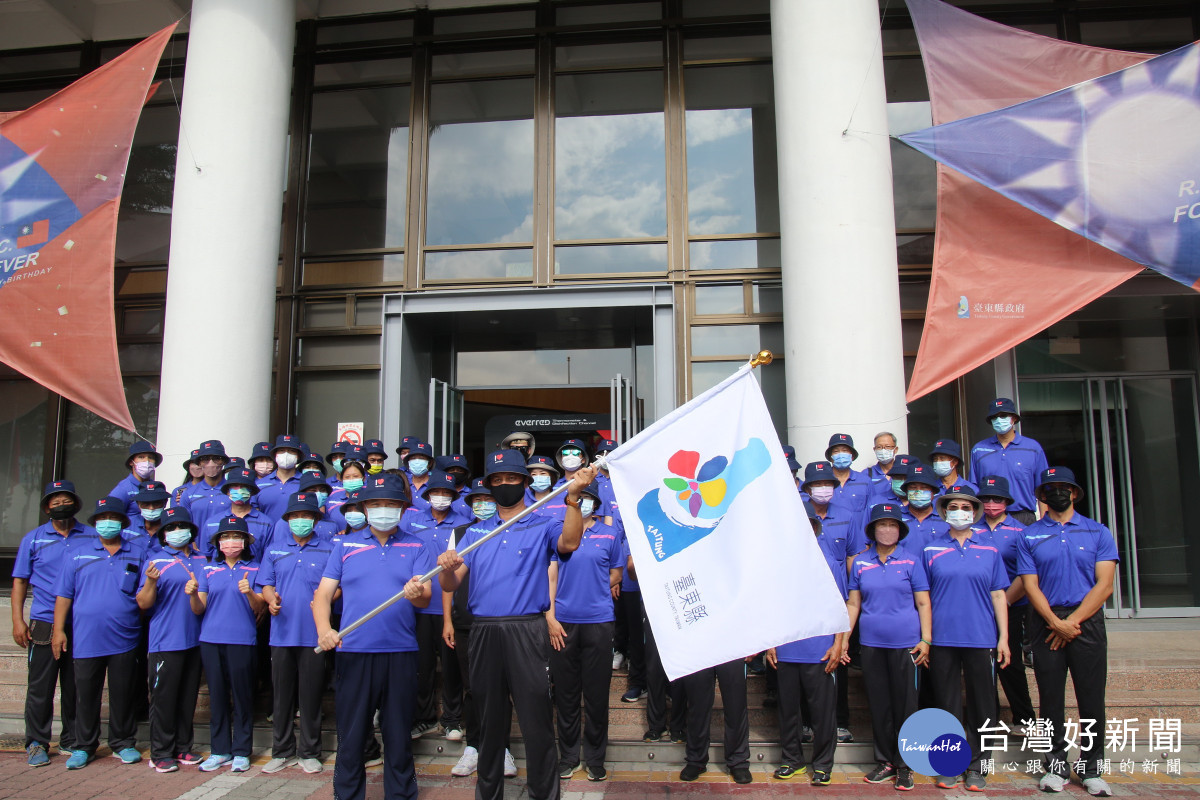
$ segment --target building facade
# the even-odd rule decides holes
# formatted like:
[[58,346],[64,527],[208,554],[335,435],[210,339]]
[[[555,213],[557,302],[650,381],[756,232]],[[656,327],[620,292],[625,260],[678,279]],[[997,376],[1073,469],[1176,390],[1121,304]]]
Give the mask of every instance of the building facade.
[[[1025,433],[1043,442],[1050,459],[1086,476],[1088,513],[1113,527],[1123,556],[1112,614],[1141,616],[1200,614],[1200,528],[1186,512],[1187,487],[1200,481],[1200,300],[1194,292],[1146,272],[984,367],[903,408],[903,379],[915,359],[928,295],[936,203],[933,162],[879,134],[881,129],[928,117],[928,94],[912,24],[901,3],[868,3],[869,17],[794,0],[638,0],[630,2],[414,3],[356,1],[172,2],[96,3],[79,19],[40,2],[0,8],[0,111],[27,108],[187,12],[159,67],[162,86],[143,112],[131,156],[118,231],[114,307],[127,395],[138,430],[170,456],[158,477],[173,486],[184,478],[177,452],[217,435],[235,452],[289,430],[323,452],[340,422],[359,422],[393,448],[403,434],[429,437],[439,452],[463,451],[475,462],[511,428],[529,428],[545,442],[606,430],[625,438],[731,373],[755,351],[771,348],[779,360],[757,371],[781,437],[811,461],[832,429],[853,432],[868,467],[872,433],[891,428],[919,458],[942,436],[968,444],[987,435],[982,406],[997,394],[1018,398]],[[0,365],[0,546],[9,552],[37,521],[40,486],[52,477],[71,477],[89,503],[116,484],[131,436]],[[959,0],[955,4],[1003,23],[1062,39],[1121,49],[1163,53],[1200,36],[1195,3],[1151,0]],[[809,131],[844,119],[875,154],[854,166],[814,153]],[[823,239],[848,200],[836,196],[849,173],[865,207],[851,243]],[[847,250],[885,241],[884,257]],[[213,169],[226,155],[238,170]],[[236,416],[251,430],[223,427]]]

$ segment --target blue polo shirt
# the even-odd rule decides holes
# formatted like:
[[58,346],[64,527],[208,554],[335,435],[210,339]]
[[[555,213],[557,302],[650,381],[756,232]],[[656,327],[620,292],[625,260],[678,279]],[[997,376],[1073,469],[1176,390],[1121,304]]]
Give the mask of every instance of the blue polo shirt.
[[913,648],[920,640],[920,622],[914,599],[914,592],[929,590],[928,580],[919,559],[901,547],[897,547],[885,562],[879,556],[873,542],[864,553],[858,555],[851,566],[848,581],[848,590],[861,592],[861,604],[858,623],[860,641],[863,645],[880,648]]
[[[1005,519],[994,528],[989,530],[986,522],[982,522],[979,527],[984,530],[988,530],[994,543],[1000,551],[1003,560],[1010,585],[1018,575],[1018,544],[1024,533],[1024,527],[1020,522],[1010,515],[1006,515]],[[1023,597],[1011,605],[1015,607],[1028,606],[1028,597]]]
[[110,555],[98,535],[87,543],[71,548],[68,560],[62,564],[55,595],[72,600],[73,642],[69,643],[75,659],[109,656],[128,652],[137,646],[141,628],[141,613],[136,602],[136,592],[145,560],[145,550],[122,538],[120,548]]
[[623,521],[618,510],[614,509],[614,526],[619,532],[621,537],[623,549],[621,565],[623,570],[622,575],[621,592],[640,592],[640,583],[632,577],[628,568],[628,563],[631,553]]
[[835,486],[831,505],[839,505],[851,512],[857,513],[869,508],[868,501],[871,490],[871,479],[862,472],[850,469],[848,478],[844,484]]
[[1096,582],[1095,563],[1103,561],[1120,561],[1112,533],[1107,527],[1074,511],[1070,520],[1061,526],[1047,515],[1025,528],[1023,535],[1018,541],[1018,574],[1037,574],[1039,587],[1052,607],[1067,607],[1078,605]]
[[[822,663],[822,658],[834,643],[836,634],[827,634],[803,639],[777,646],[776,655],[778,661],[788,663]],[[822,536],[817,539],[819,546],[844,600],[847,596],[846,587],[846,573],[844,562],[838,559],[839,553],[830,550],[831,541]]]
[[254,497],[257,507],[274,520],[281,518],[287,507],[290,497],[299,491],[299,476],[298,472],[284,482],[279,479],[277,472],[273,472],[269,475],[255,480],[259,491]]
[[824,542],[823,546],[837,560],[841,567],[840,573],[841,579],[839,586],[844,589],[845,585],[845,564],[849,558],[865,549],[867,541],[863,528],[859,523],[861,518],[859,514],[831,501],[827,508],[827,512],[822,522],[822,530],[818,540]]
[[[562,531],[562,520],[530,514],[464,557],[470,572],[468,603],[472,614],[477,617],[497,617],[525,615],[545,612],[549,607],[547,570]],[[504,523],[497,514],[487,520],[475,523],[466,530],[459,545],[463,549]],[[570,559],[561,557],[564,563]]]
[[870,484],[870,488],[866,507],[868,510],[873,506],[880,503],[892,503],[897,502],[901,499],[892,491],[891,476],[883,472],[878,463],[863,471]]
[[[440,523],[434,518],[432,509],[428,508],[404,514],[399,525],[400,529],[425,543],[434,559],[447,549],[450,536],[456,527],[474,522],[474,514],[464,514],[452,505]],[[441,616],[443,612],[440,597],[435,590],[435,596],[427,609],[417,609],[418,613]]]
[[933,538],[923,549],[923,560],[930,588],[932,611],[932,645],[948,647],[991,648],[996,646],[998,634],[990,592],[1005,589],[1009,586],[1000,552],[986,532],[973,528],[961,547],[949,533]]
[[141,510],[133,497],[141,491],[143,484],[133,473],[129,473],[109,492],[109,496],[120,498],[126,501],[126,515],[132,520],[141,518]]
[[[262,541],[262,547],[255,549],[256,557],[267,549],[286,546],[288,542],[295,540],[287,521],[282,519],[277,521],[272,521],[269,533],[264,537],[256,537],[256,546]],[[328,542],[343,530],[330,520],[322,518],[316,521],[313,530],[314,538]]]
[[[398,529],[391,533],[382,546],[368,525],[359,531],[349,531],[331,541],[331,552],[323,576],[339,581],[343,599],[342,620],[348,625],[399,592],[413,576],[425,574],[436,566],[436,558],[421,540]],[[344,638],[340,649],[345,652],[409,652],[418,650],[415,635],[416,607],[406,600],[401,600]]]
[[924,520],[920,521],[906,508],[902,518],[908,529],[908,535],[900,542],[900,546],[919,558],[926,544],[935,538],[948,534],[951,529],[948,524],[933,510]]
[[288,542],[277,543],[264,553],[256,581],[256,587],[273,586],[281,601],[280,612],[271,618],[270,631],[270,645],[278,647],[316,647],[318,640],[314,618],[310,604],[327,566],[332,548],[330,540],[320,540],[314,534],[302,545],[292,536]]
[[411,508],[420,511],[428,510],[430,506],[428,500],[422,497],[421,494],[428,482],[428,473],[421,477],[423,482],[419,486],[414,483],[416,479],[410,476],[411,501],[412,503]]
[[184,490],[178,504],[188,510],[194,524],[202,531],[209,520],[218,519],[228,512],[231,504],[229,499],[222,491],[223,479],[215,486],[209,486],[205,480]]
[[92,540],[99,537],[95,529],[76,521],[66,536],[58,533],[51,521],[39,526],[25,534],[20,543],[13,569],[13,577],[27,581],[31,588],[31,600],[30,619],[53,623],[56,594],[61,567],[70,557],[70,551],[81,544],[90,545]]
[[[272,541],[275,527],[275,520],[259,509],[254,508],[243,518],[254,540],[251,545],[251,552],[255,561],[259,560],[262,553]],[[222,558],[212,543],[212,538],[216,533],[220,523],[226,514],[209,520],[201,527],[195,543],[205,557],[213,558],[214,551],[218,553],[218,558]]]
[[937,497],[944,495],[948,490],[954,486],[962,487],[966,489],[972,494],[978,494],[978,487],[970,481],[966,480],[959,476],[955,482],[949,488],[942,482],[938,487],[934,495],[934,503],[936,504]]
[[1017,433],[1007,447],[1002,447],[997,436],[980,441],[973,446],[970,453],[970,476],[975,477],[994,475],[1006,477],[1015,502],[1009,506],[1009,511],[1035,511],[1037,507],[1035,489],[1042,471],[1048,468],[1047,459],[1039,442]]
[[[198,646],[202,615],[197,615],[192,611],[189,597],[184,590],[193,575],[197,581],[199,593],[208,591],[205,567],[208,563],[205,558],[193,549],[182,551],[165,546],[148,555],[147,565],[153,564],[161,573],[157,581],[155,603],[148,612],[150,616],[148,653],[188,650]],[[138,587],[139,592],[146,582],[144,569]]]
[[552,560],[559,562],[555,605],[555,618],[562,623],[602,623],[615,621],[614,607],[610,585],[610,570],[621,568],[624,563],[624,542],[618,530],[596,520],[583,534],[579,548],[565,561],[559,561],[557,552],[552,553]]
[[204,568],[207,590],[206,609],[201,627],[199,642],[214,644],[251,645],[256,644],[256,618],[249,601],[239,590],[238,585],[243,577],[249,580],[252,588],[257,578],[258,564],[248,561],[239,561],[231,568],[223,559],[216,563],[207,563]]

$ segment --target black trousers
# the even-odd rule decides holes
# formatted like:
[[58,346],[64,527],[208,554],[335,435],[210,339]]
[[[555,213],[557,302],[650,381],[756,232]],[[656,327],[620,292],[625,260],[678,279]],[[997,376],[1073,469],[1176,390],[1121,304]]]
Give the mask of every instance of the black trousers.
[[[1056,759],[1067,766],[1059,773],[1068,778],[1070,769],[1064,732],[1065,683],[1068,671],[1073,681],[1077,703],[1079,720],[1096,720],[1095,737],[1087,749],[1081,749],[1078,759],[1085,762],[1083,777],[1100,776],[1099,762],[1104,758],[1105,695],[1107,672],[1107,637],[1102,608],[1081,624],[1081,633],[1063,648],[1054,650],[1044,641],[1049,632],[1044,620],[1034,614],[1030,616],[1035,676],[1040,695],[1040,716],[1053,724],[1054,750],[1047,755],[1047,764]],[[1073,606],[1052,608],[1060,618],[1064,618],[1077,608]]]
[[[993,726],[998,719],[998,709],[996,702],[995,674],[992,650],[988,648],[966,648],[935,646],[930,650],[930,670],[938,707],[952,714],[963,723],[972,758],[967,770],[981,772],[981,761],[988,756],[982,747],[982,734],[978,731],[990,720]],[[962,685],[966,685],[966,705],[964,709]]]
[[257,645],[214,644],[202,642],[199,647],[210,693],[210,737],[212,753],[247,757],[251,756],[254,694],[257,671]]
[[148,659],[151,676],[150,685],[151,698],[149,712],[151,755],[152,760],[174,758],[183,753],[191,752],[194,742],[194,719],[201,676],[202,665],[199,646],[185,650],[150,653]]
[[461,704],[462,682],[457,659],[442,639],[443,619],[441,615],[417,613],[416,634],[418,645],[418,687],[416,721],[423,722],[439,721],[436,699],[436,684],[438,661],[440,657],[442,680],[442,710],[440,721],[447,730],[461,727],[462,708]]
[[627,659],[627,688],[635,688],[642,689],[647,687],[645,631],[644,616],[640,591],[622,591],[617,600],[617,609],[618,619],[624,619],[627,632],[623,651]]
[[114,753],[135,745],[137,728],[135,687],[136,683],[135,667],[136,647],[126,652],[113,655],[88,658],[75,658],[74,665],[77,702],[76,714],[75,749],[94,754],[98,746],[100,735],[102,695],[106,674],[108,679],[109,705],[108,743]]
[[470,680],[480,718],[480,737],[476,792],[476,800],[501,800],[504,796],[503,763],[511,725],[512,712],[515,707],[526,749],[527,787],[531,800],[555,800],[560,796],[548,662],[550,646],[546,621],[542,614],[517,617],[475,617],[470,636]]
[[411,730],[415,715],[418,665],[416,652],[374,653],[351,653],[339,652],[336,659],[335,692],[338,744],[333,785],[335,800],[363,800],[366,795],[366,777],[363,754],[375,711],[379,710],[384,752],[384,797],[388,800],[416,800],[418,792],[411,746]]
[[[566,634],[563,650],[550,650],[549,659],[557,718],[559,764],[565,767],[580,763],[582,727],[582,756],[587,766],[602,767],[606,758],[608,731],[609,692],[612,672],[611,667],[614,622],[597,623],[562,623]],[[580,703],[581,697],[584,705],[582,721]]]
[[897,746],[897,737],[900,728],[910,715],[918,711],[917,671],[908,648],[880,648],[864,645],[860,649],[860,657],[872,724],[872,735],[875,760],[880,763],[890,763],[898,768],[906,766]]
[[[653,634],[651,625],[647,619],[644,626],[647,679],[647,695],[646,718],[649,732],[661,732],[668,729],[675,739],[675,734],[684,734],[686,727],[687,698],[682,679],[668,681]],[[666,702],[669,696],[671,703],[669,724],[668,725]]]
[[998,670],[997,677],[1009,704],[1014,724],[1023,725],[1026,720],[1034,720],[1034,714],[1025,667],[1022,657],[1027,621],[1027,615],[1032,607],[1026,606],[1010,606],[1008,610],[1008,643],[1012,655],[1008,667]]
[[[326,653],[316,653],[312,647],[286,647],[272,646],[270,650],[273,688],[273,730],[272,755],[278,758],[320,758],[321,744],[322,697],[325,685]],[[298,747],[294,720],[298,701],[300,717]]]
[[[66,750],[74,749],[76,740],[76,687],[73,660],[69,651],[63,653],[60,659],[54,659],[49,641],[52,633],[52,623],[32,619],[30,629],[34,641],[27,647],[27,689],[24,715],[25,723],[25,746],[36,742],[48,748],[52,734],[54,693],[57,684],[60,688],[60,710],[61,731],[59,739],[60,748]],[[68,626],[67,633],[70,640],[71,632]]]
[[708,762],[711,716],[715,699],[714,680],[719,683],[724,707],[724,752],[726,764],[729,769],[747,766],[749,761],[749,731],[745,663],[740,658],[681,677],[687,698],[687,716],[685,755],[686,763],[706,767]]
[[462,685],[461,720],[465,736],[464,744],[478,749],[480,738],[480,730],[478,713],[469,675],[469,652],[471,627],[462,628],[454,627],[455,647],[453,651]]
[[814,770],[832,771],[836,741],[836,709],[837,679],[834,673],[825,673],[825,663],[799,663],[779,662],[777,666],[778,680],[780,731],[783,764],[798,768],[807,765],[804,757],[801,733],[801,699],[806,700],[809,711],[803,720],[813,729],[813,751],[812,766]]

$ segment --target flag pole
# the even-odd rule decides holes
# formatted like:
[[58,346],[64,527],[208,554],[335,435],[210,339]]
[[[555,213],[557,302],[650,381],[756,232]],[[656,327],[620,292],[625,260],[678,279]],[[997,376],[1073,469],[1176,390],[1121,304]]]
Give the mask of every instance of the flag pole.
[[[552,490],[544,497],[523,509],[515,516],[460,551],[458,555],[466,555],[504,531],[517,522],[528,516],[569,490],[572,481],[567,482]],[[344,637],[405,597],[402,590],[339,631],[339,637]],[[429,582],[444,570],[439,564],[438,566],[418,578],[420,583]],[[605,467],[607,463],[606,459],[601,455],[590,466]],[[314,652],[324,652],[318,646]]]

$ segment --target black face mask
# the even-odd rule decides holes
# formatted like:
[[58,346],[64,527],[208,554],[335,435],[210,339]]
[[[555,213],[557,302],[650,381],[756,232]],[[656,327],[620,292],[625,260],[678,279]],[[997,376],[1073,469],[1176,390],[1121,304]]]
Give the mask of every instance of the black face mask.
[[51,520],[60,521],[71,519],[78,512],[79,508],[78,503],[71,503],[50,508],[47,513]]
[[515,450],[520,453],[526,460],[529,456],[529,450],[528,446],[516,446],[508,448]]
[[507,508],[515,506],[523,500],[525,493],[525,488],[523,484],[499,484],[493,485],[490,489],[491,493],[499,507],[503,508]]
[[1054,487],[1043,491],[1043,497],[1046,504],[1051,510],[1057,513],[1063,512],[1072,506],[1073,500],[1073,491],[1069,488]]

